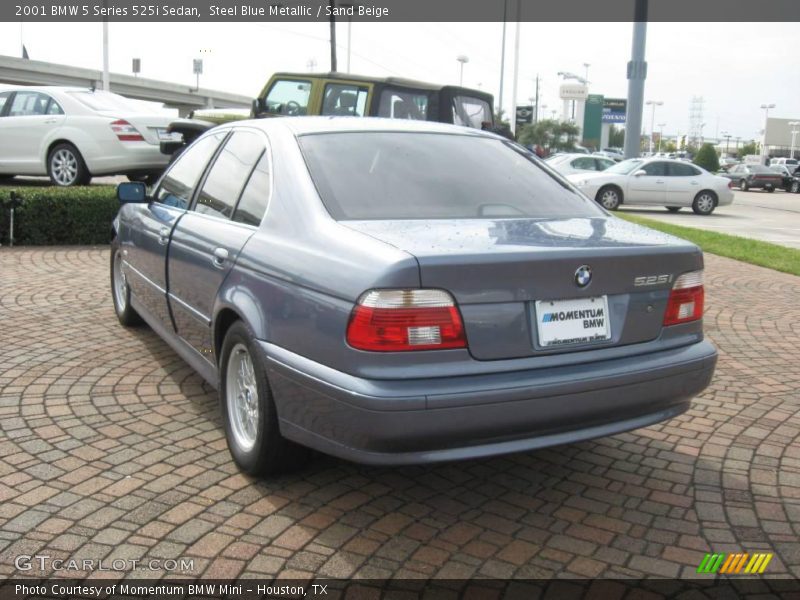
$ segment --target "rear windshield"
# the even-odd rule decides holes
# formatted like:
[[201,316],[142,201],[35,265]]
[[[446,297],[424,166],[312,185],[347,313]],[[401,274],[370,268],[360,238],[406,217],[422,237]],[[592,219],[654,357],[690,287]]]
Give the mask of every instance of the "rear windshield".
[[603,213],[596,205],[544,170],[532,156],[504,141],[476,136],[441,134],[393,132],[348,132],[300,136],[299,141],[313,180],[329,213],[338,220],[450,219],[531,217],[538,218],[566,218],[596,216]]

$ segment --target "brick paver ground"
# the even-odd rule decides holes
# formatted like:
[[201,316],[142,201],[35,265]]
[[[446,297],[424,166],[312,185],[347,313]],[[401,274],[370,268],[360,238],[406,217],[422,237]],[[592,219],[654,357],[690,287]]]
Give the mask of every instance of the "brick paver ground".
[[[238,474],[226,448],[214,393],[149,329],[126,330],[116,324],[107,283],[108,249],[5,249],[0,252],[0,577],[15,574],[14,557],[25,553],[61,558],[138,560],[192,558],[196,576],[442,577],[689,576],[707,551],[775,551],[767,573],[800,576],[800,278],[711,256],[707,257],[707,331],[721,352],[715,381],[686,414],[665,424],[604,439],[507,457],[425,467],[373,468],[321,456],[300,473],[260,482]],[[161,577],[165,571],[136,572],[137,577]]]

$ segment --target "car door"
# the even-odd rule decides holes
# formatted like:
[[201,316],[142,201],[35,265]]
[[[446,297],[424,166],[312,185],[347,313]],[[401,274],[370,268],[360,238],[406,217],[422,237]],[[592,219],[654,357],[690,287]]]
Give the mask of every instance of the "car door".
[[690,206],[701,187],[701,180],[702,173],[699,169],[688,163],[670,162],[667,166],[666,204],[670,206]]
[[162,178],[153,194],[152,202],[148,204],[132,204],[125,212],[123,247],[126,264],[126,276],[133,295],[144,308],[156,318],[173,328],[167,300],[167,267],[166,262],[170,236],[176,223],[188,210],[196,187],[209,162],[219,147],[228,131],[221,131],[209,134],[199,139],[180,155]]
[[[64,119],[64,114],[59,105],[46,94],[33,91],[18,91],[6,101],[11,105],[5,110],[5,116],[0,119],[0,137],[2,141],[3,153],[0,157],[6,171],[18,174],[44,174],[46,171],[44,151],[44,142],[50,132],[60,126]],[[52,103],[56,114],[48,114],[48,108]]]
[[[177,223],[171,238],[168,261],[168,299],[178,335],[210,362],[214,361],[212,346],[212,314],[218,290],[231,269],[241,249],[256,229],[253,223],[241,218],[233,219],[238,202],[255,166],[266,151],[266,138],[261,131],[238,128],[226,141],[214,161],[201,185],[193,206]],[[262,194],[269,194],[268,187]]]
[[[651,161],[643,165],[628,177],[628,190],[625,199],[625,203],[663,205],[666,198],[667,163],[663,161]],[[645,172],[637,176],[640,171]]]

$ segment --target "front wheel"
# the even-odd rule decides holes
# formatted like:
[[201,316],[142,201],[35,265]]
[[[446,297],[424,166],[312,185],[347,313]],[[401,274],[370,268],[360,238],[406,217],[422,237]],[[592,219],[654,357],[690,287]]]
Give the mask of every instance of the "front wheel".
[[62,187],[66,187],[76,185],[84,185],[89,183],[91,176],[80,153],[72,144],[67,143],[63,143],[55,146],[51,151],[48,157],[47,167],[49,177],[54,185]]
[[599,190],[596,199],[599,204],[608,210],[617,210],[622,201],[621,191],[617,188],[612,186],[607,186]]
[[800,193],[800,181],[795,180],[792,183],[789,191],[792,193]]
[[115,312],[121,324],[125,326],[134,326],[142,324],[142,320],[140,316],[132,307],[130,303],[130,289],[128,285],[126,276],[123,269],[123,254],[117,243],[112,244],[110,271],[112,295]]
[[693,202],[692,208],[695,214],[706,216],[712,214],[716,206],[717,199],[713,192],[707,191],[701,191],[695,198]]
[[219,367],[220,379],[219,392],[221,409],[228,446],[234,460],[240,469],[252,475],[262,475],[280,472],[296,467],[304,461],[308,454],[307,450],[282,437],[279,430],[277,413],[257,343],[254,336],[240,320],[230,327],[223,341]]
[[740,190],[743,191],[748,191],[749,187],[747,181],[743,179],[743,180],[740,181],[739,186]]

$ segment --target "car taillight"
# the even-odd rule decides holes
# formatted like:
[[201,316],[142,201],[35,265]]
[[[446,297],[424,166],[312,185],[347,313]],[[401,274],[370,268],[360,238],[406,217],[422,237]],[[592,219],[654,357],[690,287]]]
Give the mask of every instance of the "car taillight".
[[693,321],[702,318],[704,306],[703,270],[683,274],[676,279],[670,294],[663,322],[665,326],[678,324]]
[[353,311],[347,329],[347,343],[354,348],[369,351],[402,351],[465,348],[467,344],[461,316],[451,295],[447,291],[430,289],[398,289],[394,290],[373,290],[363,293]]
[[728,188],[731,189],[734,187],[734,183],[733,180],[729,180],[728,184]]
[[133,125],[123,119],[119,119],[110,123],[111,128],[120,141],[144,141],[144,138]]

